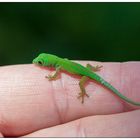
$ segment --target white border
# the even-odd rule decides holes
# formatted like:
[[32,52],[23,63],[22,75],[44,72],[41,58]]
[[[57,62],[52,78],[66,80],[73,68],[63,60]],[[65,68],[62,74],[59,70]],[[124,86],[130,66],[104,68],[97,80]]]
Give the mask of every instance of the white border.
[[0,0],[0,2],[140,2],[140,0]]

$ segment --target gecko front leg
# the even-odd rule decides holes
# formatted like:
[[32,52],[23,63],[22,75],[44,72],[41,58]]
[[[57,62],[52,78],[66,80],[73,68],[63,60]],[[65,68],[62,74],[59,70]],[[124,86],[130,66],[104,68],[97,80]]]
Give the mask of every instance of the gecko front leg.
[[[81,91],[79,94],[78,98],[82,98],[82,101],[80,102],[84,103],[84,98],[85,96],[88,97],[90,96],[87,94],[84,86],[88,79],[88,77],[84,76],[83,75],[79,82],[79,86]],[[85,66],[89,69],[95,71],[93,72],[100,71],[100,68],[103,66],[99,66],[97,65],[98,66],[93,66],[89,64],[88,64]]]
[[57,69],[56,70],[54,74],[53,75],[49,75],[45,77],[47,78],[51,81],[52,80],[56,80],[57,77],[60,71],[61,67],[59,66],[55,68]]

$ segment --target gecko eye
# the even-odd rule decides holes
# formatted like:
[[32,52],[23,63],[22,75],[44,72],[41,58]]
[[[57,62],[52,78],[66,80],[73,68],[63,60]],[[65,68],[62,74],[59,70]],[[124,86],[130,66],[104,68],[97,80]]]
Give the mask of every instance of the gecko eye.
[[43,62],[42,61],[38,61],[39,66],[40,65],[43,65]]

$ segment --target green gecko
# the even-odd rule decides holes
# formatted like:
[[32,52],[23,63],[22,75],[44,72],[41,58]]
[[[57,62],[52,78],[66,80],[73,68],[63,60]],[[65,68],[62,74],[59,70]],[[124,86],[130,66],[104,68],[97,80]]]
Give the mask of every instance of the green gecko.
[[82,103],[84,103],[84,98],[85,96],[89,97],[85,90],[84,85],[88,79],[89,78],[90,78],[96,81],[110,90],[115,94],[125,101],[134,105],[140,106],[140,102],[135,102],[128,98],[123,95],[115,88],[101,77],[94,72],[99,71],[102,66],[95,66],[97,67],[92,66],[89,64],[85,67],[75,62],[72,62],[72,61],[65,58],[64,59],[59,57],[55,55],[45,53],[41,53],[40,55],[33,60],[33,63],[42,66],[53,67],[57,70],[56,71],[53,75],[45,76],[50,80],[55,80],[57,77],[60,71],[60,70],[64,70],[72,74],[81,75],[82,77],[79,83],[80,88],[81,92],[79,94],[78,98],[82,98]]

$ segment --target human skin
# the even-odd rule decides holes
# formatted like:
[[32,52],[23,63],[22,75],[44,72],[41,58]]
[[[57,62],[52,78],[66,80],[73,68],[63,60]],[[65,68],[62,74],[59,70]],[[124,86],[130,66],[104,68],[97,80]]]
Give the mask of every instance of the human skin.
[[[131,105],[122,100],[106,88],[92,80],[90,80],[86,85],[86,91],[90,97],[85,99],[84,104],[81,104],[81,101],[77,99],[78,94],[80,91],[78,84],[80,76],[71,75],[65,72],[61,72],[59,79],[53,81],[49,81],[44,77],[54,71],[51,69],[40,67],[30,64],[26,65],[22,65],[4,66],[0,68],[0,127],[1,137],[48,137],[140,137],[140,111],[138,106]],[[124,95],[130,98],[135,101],[140,101],[140,73],[140,62],[112,63],[106,63],[83,61],[78,62],[84,65],[88,63],[95,65],[103,65],[103,67],[98,74],[102,76],[105,80],[109,82],[115,87]]]

